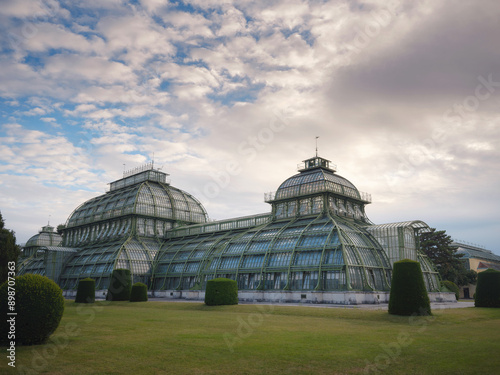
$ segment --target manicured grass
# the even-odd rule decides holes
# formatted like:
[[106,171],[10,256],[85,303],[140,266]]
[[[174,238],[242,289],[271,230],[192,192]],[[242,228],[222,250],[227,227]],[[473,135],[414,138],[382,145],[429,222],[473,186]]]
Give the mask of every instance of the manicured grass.
[[[261,305],[207,306],[201,303],[159,302],[97,302],[93,305],[76,304],[67,300],[64,316],[57,331],[45,345],[17,348],[16,369],[35,374],[240,374],[352,374],[363,373],[409,374],[497,374],[500,363],[500,309],[472,308],[433,311],[434,316],[413,318],[393,316],[384,311],[338,308],[294,307]],[[2,354],[0,373],[19,373],[7,367],[7,358]]]

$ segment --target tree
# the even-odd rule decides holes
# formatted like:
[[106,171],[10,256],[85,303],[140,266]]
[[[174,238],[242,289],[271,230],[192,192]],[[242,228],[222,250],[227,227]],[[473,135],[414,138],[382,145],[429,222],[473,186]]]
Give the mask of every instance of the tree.
[[462,259],[462,254],[457,254],[457,247],[452,245],[453,240],[447,235],[445,230],[437,231],[434,227],[428,232],[420,233],[420,248],[434,263],[442,279],[451,281],[457,285],[460,286],[476,283],[477,275],[474,271],[467,269]]
[[66,228],[65,224],[60,224],[58,225],[56,230],[58,234],[62,235],[63,230]]
[[14,231],[6,229],[4,221],[0,211],[0,284],[7,280],[8,276],[8,262],[15,262],[17,265],[17,260],[20,253],[20,247],[16,243],[16,239]]

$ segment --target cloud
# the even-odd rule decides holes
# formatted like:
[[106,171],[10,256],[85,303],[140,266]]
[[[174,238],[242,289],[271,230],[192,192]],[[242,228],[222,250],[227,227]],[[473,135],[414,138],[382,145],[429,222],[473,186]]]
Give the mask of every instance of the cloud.
[[129,67],[119,62],[113,61],[100,57],[84,57],[80,55],[57,54],[53,56],[48,57],[43,72],[44,75],[52,79],[56,79],[60,81],[70,82],[83,80],[89,82],[98,82],[105,85],[112,84],[119,82],[125,84],[135,79],[133,72]]
[[457,4],[449,2],[436,4],[432,12],[424,16],[420,15],[412,17],[412,13],[397,16],[411,21],[403,25],[397,19],[392,23],[390,36],[392,41],[386,41],[387,34],[372,37],[365,36],[370,43],[360,52],[356,63],[345,67],[335,72],[330,94],[335,100],[343,104],[352,101],[365,103],[375,100],[379,103],[390,103],[407,107],[425,105],[432,108],[449,104],[453,100],[459,100],[470,94],[476,86],[478,77],[498,72],[499,53],[497,49],[488,48],[493,44],[500,29],[496,17],[499,11],[497,4],[493,2],[484,2],[479,8],[475,2],[468,1]]
[[175,49],[170,42],[169,38],[170,34],[168,30],[157,24],[150,18],[143,14],[138,13],[128,16],[110,16],[100,19],[95,29],[107,40],[106,48],[108,53],[115,58],[125,61],[128,66],[135,69],[141,69],[148,60],[158,55],[164,56],[168,56],[175,53]]
[[0,138],[0,143],[4,148],[7,144],[10,152],[2,153],[0,161],[4,166],[2,172],[28,176],[36,179],[41,184],[71,187],[85,186],[85,189],[94,189],[96,181],[95,171],[92,165],[91,149],[83,147],[76,147],[65,138],[61,136],[55,136],[39,130],[29,130],[16,123],[11,123],[1,126],[5,136]]
[[0,14],[4,16],[19,18],[28,18],[32,20],[41,19],[58,15],[66,17],[70,14],[66,9],[62,8],[58,2],[54,0],[48,0],[37,2],[33,2],[29,0],[2,0],[2,6],[0,10]]
[[100,38],[94,35],[87,37],[83,35],[72,32],[63,26],[45,22],[36,24],[36,34],[32,37],[27,39],[24,45],[27,51],[40,52],[63,49],[70,51],[76,51],[87,54],[104,52],[105,46],[104,41]]
[[43,118],[39,118],[43,121],[49,123],[53,123],[57,121],[55,118],[49,117],[41,117]]

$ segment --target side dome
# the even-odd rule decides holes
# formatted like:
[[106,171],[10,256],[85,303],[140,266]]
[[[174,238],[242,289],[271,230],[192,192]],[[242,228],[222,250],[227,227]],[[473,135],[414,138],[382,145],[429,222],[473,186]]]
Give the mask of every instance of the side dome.
[[48,246],[60,246],[62,242],[62,236],[54,231],[54,227],[48,225],[41,228],[39,233],[31,237],[26,243],[24,247],[25,249],[30,248]]

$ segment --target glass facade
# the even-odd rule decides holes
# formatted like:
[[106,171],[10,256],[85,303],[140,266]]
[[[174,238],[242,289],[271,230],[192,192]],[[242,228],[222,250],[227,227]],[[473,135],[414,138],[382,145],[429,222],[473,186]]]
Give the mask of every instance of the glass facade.
[[273,205],[273,213],[277,219],[286,218],[293,218],[299,215],[315,215],[328,210],[332,215],[351,218],[360,223],[370,223],[364,211],[364,206],[372,201],[369,194],[360,192],[350,181],[334,173],[333,169],[329,168],[329,160],[317,157],[305,161],[304,166],[299,173],[284,181],[275,193],[265,194],[265,200]]
[[440,286],[440,281],[438,273],[434,268],[432,263],[424,253],[418,250],[419,246],[418,241],[419,233],[429,231],[430,229],[427,224],[421,221],[410,221],[406,222],[401,222],[367,226],[366,229],[382,246],[387,254],[392,265],[394,262],[405,259],[409,259],[420,262],[421,267],[426,285],[428,290],[433,291],[439,290]]
[[65,263],[60,276],[59,283],[63,289],[71,289],[76,287],[79,279],[90,277],[96,280],[96,289],[107,289],[110,275],[114,269],[123,268],[129,269],[133,276],[133,281],[149,284],[152,274],[152,265],[166,233],[173,228],[183,225],[202,223],[207,222],[207,214],[201,203],[188,193],[169,185],[166,181],[166,174],[155,169],[139,168],[136,174],[128,174],[122,179],[111,183],[110,190],[104,195],[91,199],[78,207],[68,218],[64,232],[64,246],[79,249]]
[[42,231],[34,242],[39,241],[39,246],[31,246],[30,240],[24,250],[21,272],[48,273],[65,289],[75,289],[79,279],[90,277],[96,280],[96,289],[106,289],[113,269],[124,268],[131,270],[134,282],[144,282],[153,290],[203,290],[208,280],[219,277],[225,277],[237,280],[239,290],[340,291],[389,291],[393,261],[405,258],[418,260],[421,264],[428,290],[439,290],[439,278],[431,263],[418,249],[418,232],[429,228],[425,224],[417,221],[404,223],[373,225],[365,214],[365,205],[371,202],[370,196],[357,190],[351,182],[335,173],[326,159],[315,157],[305,161],[298,173],[283,182],[275,193],[267,194],[265,200],[273,206],[270,213],[213,222],[208,221],[207,213],[198,200],[189,194],[170,185],[166,179],[166,174],[154,169],[152,163],[125,173],[122,179],[112,182],[107,193],[87,201],[75,209],[68,219],[63,234],[49,244],[40,245],[45,240]]
[[24,246],[20,255],[18,267],[20,274],[29,273],[44,275],[46,274],[44,263],[44,258],[45,250],[41,250],[47,246],[60,246],[63,239],[61,235],[54,231],[54,227],[49,225],[42,227],[39,233],[31,237]]
[[280,220],[244,230],[233,230],[186,237],[181,233],[178,237],[172,236],[159,252],[155,267],[152,289],[156,290],[169,289],[204,289],[207,280],[218,277],[227,277],[237,281],[239,289],[268,290],[389,290],[391,267],[382,247],[361,227],[345,219],[325,214],[320,214],[292,220]]

